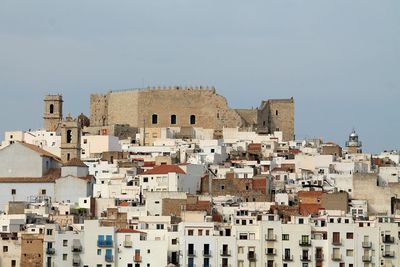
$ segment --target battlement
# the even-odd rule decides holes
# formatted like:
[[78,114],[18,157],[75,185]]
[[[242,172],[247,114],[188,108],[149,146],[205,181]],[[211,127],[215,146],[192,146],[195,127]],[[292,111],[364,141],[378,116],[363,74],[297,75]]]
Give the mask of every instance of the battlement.
[[125,89],[117,90],[112,90],[108,92],[111,93],[117,93],[124,92],[137,91],[141,92],[146,91],[170,91],[174,90],[191,91],[205,91],[210,92],[215,94],[216,92],[215,87],[213,86],[152,86],[154,87],[138,88]]

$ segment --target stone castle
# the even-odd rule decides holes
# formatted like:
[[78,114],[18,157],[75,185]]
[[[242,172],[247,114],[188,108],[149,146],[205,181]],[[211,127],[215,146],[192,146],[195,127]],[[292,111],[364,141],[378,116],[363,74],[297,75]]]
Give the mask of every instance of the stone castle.
[[282,131],[284,140],[294,140],[294,99],[275,99],[263,101],[258,109],[233,109],[229,107],[226,99],[222,96],[217,94],[214,87],[154,87],[154,88],[111,91],[105,94],[91,94],[90,106],[91,113],[90,120],[91,127],[103,127],[117,125],[128,125],[135,128],[191,127],[220,130],[224,127],[231,128],[237,127],[266,134],[276,131]]

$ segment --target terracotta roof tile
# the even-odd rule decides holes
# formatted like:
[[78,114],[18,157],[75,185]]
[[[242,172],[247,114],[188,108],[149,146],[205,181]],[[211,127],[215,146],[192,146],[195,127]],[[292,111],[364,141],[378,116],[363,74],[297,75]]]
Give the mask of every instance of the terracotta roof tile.
[[178,166],[176,165],[159,165],[161,166],[157,166],[139,175],[152,175],[161,174],[176,173],[185,174],[185,171]]
[[74,158],[69,161],[63,164],[63,166],[67,166],[82,167],[86,167],[88,166],[84,164],[84,162],[79,159],[75,158]]
[[134,233],[147,234],[144,232],[133,229],[119,229],[115,232],[120,233]]
[[59,162],[61,162],[61,159],[55,155],[39,147],[32,144],[30,144],[23,142],[19,142],[17,143],[21,144],[26,147],[34,151],[42,156],[46,157],[51,158]]

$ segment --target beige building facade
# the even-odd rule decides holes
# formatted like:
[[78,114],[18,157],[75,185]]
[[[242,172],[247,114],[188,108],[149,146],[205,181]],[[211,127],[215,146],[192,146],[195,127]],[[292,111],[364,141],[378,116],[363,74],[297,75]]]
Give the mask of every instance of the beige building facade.
[[264,133],[272,133],[276,131],[283,131],[284,140],[294,140],[294,98],[262,101],[260,108],[254,109],[233,109],[228,106],[227,100],[216,92],[214,88],[190,87],[173,87],[137,89],[118,91],[111,91],[105,94],[93,94],[90,101],[91,115],[90,119],[91,127],[98,127],[123,124],[127,124],[132,127],[143,128],[184,127],[192,127],[219,130],[225,127],[232,128],[238,127],[242,129],[255,130]]

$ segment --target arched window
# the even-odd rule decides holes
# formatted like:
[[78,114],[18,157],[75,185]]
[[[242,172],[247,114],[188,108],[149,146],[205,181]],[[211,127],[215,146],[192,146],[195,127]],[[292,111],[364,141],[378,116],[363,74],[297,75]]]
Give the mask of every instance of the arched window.
[[157,124],[158,122],[158,115],[157,114],[153,114],[152,117],[152,124]]
[[177,119],[175,114],[174,114],[172,115],[171,116],[171,124],[174,125],[177,123]]
[[54,105],[52,104],[50,104],[49,110],[50,114],[53,114],[54,112]]
[[72,130],[67,130],[67,132],[66,139],[68,140],[66,140],[68,144],[72,142]]
[[190,124],[192,125],[196,124],[196,116],[195,115],[191,115],[190,118]]

